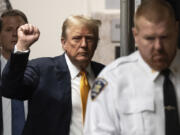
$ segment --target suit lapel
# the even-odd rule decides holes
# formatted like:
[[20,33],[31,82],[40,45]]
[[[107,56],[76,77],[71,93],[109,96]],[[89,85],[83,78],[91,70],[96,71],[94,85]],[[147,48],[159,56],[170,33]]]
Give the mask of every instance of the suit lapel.
[[92,61],[91,64],[92,69],[94,73],[95,77],[97,77],[100,72],[104,67],[104,65],[97,63]]
[[68,130],[69,131],[72,112],[72,107],[71,90],[71,82],[70,73],[65,59],[65,55],[64,54],[60,56],[55,58],[55,70],[58,83],[58,87],[61,94],[64,94],[62,95],[64,99],[63,101],[66,105],[65,108],[61,108],[65,111],[66,111],[66,114],[67,118],[66,116],[67,120],[66,118],[67,123],[66,123]]
[[64,90],[65,94],[69,94],[71,89],[71,85],[70,74],[67,64],[65,60],[65,56],[63,55],[60,56],[55,58],[55,70],[57,79],[59,83],[59,87],[63,89],[61,90]]
[[[0,88],[0,135],[2,134],[3,130],[3,120],[2,115],[3,117],[2,110],[2,92]],[[0,86],[1,84],[1,57],[0,59]]]

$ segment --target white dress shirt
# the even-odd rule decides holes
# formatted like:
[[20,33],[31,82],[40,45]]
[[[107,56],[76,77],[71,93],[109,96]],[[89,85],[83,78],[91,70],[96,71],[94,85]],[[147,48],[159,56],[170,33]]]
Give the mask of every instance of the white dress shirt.
[[[12,126],[11,122],[12,118],[11,111],[11,99],[10,99],[3,97],[2,98],[2,104],[3,120],[3,135],[12,135]],[[1,54],[1,75],[2,73],[2,72],[7,62],[7,61]],[[27,101],[24,101],[25,117],[26,119],[27,115],[27,110],[28,112],[27,108],[28,109]]]
[[[70,72],[71,80],[71,87],[72,105],[72,115],[70,127],[70,135],[83,135],[83,123],[82,106],[80,92],[80,84],[81,76],[79,75],[80,71],[75,65],[73,65],[68,56],[65,53],[65,58]],[[93,82],[93,81],[95,78],[94,74],[91,68],[91,64],[90,66],[89,64],[86,70],[88,74],[87,78],[89,83],[91,87]]]
[[[144,61],[140,55],[138,51],[129,56],[118,59],[114,62],[106,67],[100,74],[96,82],[101,82],[100,87],[94,88],[93,87],[91,91],[99,90],[99,88],[102,88],[100,93],[92,100],[90,95],[88,101],[85,125],[84,131],[84,135],[165,135],[165,119],[163,97],[163,83],[164,77],[158,72],[151,69]],[[171,79],[175,87],[178,105],[179,107],[180,105],[180,61],[180,52],[178,51],[174,60],[172,63],[170,68],[172,72],[170,75],[170,79]],[[179,108],[179,114],[180,112],[180,106]]]

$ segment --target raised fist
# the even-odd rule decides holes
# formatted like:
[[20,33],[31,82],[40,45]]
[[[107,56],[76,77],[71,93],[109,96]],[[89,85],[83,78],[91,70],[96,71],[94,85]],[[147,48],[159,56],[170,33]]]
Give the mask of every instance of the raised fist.
[[17,45],[16,43],[17,49],[17,50],[22,51],[28,50],[33,43],[38,40],[38,39],[40,35],[40,33],[38,28],[30,24],[27,24],[23,25],[19,27],[17,32],[18,38]]

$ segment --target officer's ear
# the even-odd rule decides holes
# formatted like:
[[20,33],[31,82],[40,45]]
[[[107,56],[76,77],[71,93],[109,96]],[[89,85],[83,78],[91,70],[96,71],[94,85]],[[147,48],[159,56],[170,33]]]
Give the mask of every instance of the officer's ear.
[[135,47],[138,47],[138,29],[135,27],[132,28],[132,32],[135,42]]
[[132,30],[133,35],[135,42],[137,42],[137,38],[138,32],[136,27],[133,27]]

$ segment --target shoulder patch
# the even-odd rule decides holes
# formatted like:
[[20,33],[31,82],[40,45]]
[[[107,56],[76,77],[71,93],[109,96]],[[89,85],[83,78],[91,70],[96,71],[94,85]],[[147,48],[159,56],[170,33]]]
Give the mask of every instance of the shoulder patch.
[[107,85],[107,81],[105,79],[101,78],[97,78],[94,83],[92,87],[91,94],[91,99],[94,100],[100,93],[105,87]]

